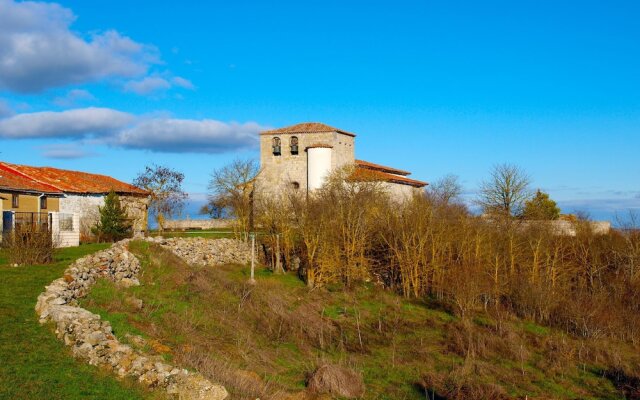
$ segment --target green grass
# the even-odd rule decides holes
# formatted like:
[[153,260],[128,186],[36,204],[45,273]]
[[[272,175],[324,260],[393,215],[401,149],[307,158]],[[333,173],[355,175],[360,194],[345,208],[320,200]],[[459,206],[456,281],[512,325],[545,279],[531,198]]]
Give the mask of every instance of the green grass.
[[151,396],[132,381],[119,381],[108,372],[72,358],[69,348],[56,339],[52,326],[41,326],[34,310],[37,297],[50,282],[62,276],[63,271],[73,260],[90,253],[106,248],[105,244],[94,244],[60,250],[55,257],[55,263],[43,266],[29,266],[13,268],[6,265],[6,259],[0,251],[0,399],[143,399]]

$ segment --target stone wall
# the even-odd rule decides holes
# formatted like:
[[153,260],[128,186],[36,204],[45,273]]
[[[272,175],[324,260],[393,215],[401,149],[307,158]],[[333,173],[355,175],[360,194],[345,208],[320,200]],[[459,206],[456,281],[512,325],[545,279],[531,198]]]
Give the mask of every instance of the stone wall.
[[611,223],[608,221],[596,221],[578,222],[580,223],[562,220],[555,220],[553,221],[522,221],[522,226],[526,228],[533,226],[541,226],[550,228],[553,234],[559,236],[564,236],[575,237],[577,234],[579,224],[586,223],[593,234],[598,235],[605,235],[609,233],[611,229]]
[[146,240],[157,244],[170,251],[190,264],[195,265],[213,266],[224,264],[247,264],[250,260],[250,246],[242,241],[233,239],[215,239],[193,238],[171,238],[167,239],[160,237],[151,237]]
[[164,362],[160,356],[151,356],[118,341],[109,322],[101,320],[100,316],[79,307],[77,300],[87,294],[93,284],[99,279],[108,279],[121,286],[140,285],[137,278],[140,268],[138,260],[127,249],[128,240],[113,245],[110,249],[79,259],[67,268],[62,278],[53,281],[38,298],[36,308],[41,323],[54,323],[56,336],[72,349],[73,355],[94,365],[110,369],[120,377],[133,377],[149,388],[159,388],[165,390],[172,398],[196,400],[221,400],[226,398],[228,394],[224,387],[210,382],[200,374],[177,368]]
[[133,224],[133,230],[134,236],[142,236],[147,232],[148,222],[148,209],[150,201],[148,197],[120,195],[120,199],[122,206],[126,209],[127,213]]
[[383,186],[386,191],[391,195],[391,198],[399,202],[402,202],[411,199],[415,194],[419,194],[424,192],[424,188],[417,188],[413,186],[389,182],[382,182]]
[[234,221],[229,219],[207,219],[195,220],[187,218],[182,220],[166,220],[164,223],[164,228],[167,230],[199,230],[197,229],[206,230],[228,228],[232,227]]
[[[65,213],[77,213],[80,217],[80,232],[82,238],[87,238],[92,236],[91,230],[96,224],[99,219],[99,207],[103,207],[105,195],[101,194],[85,195],[79,195],[69,194],[60,200],[60,212]],[[139,236],[144,234],[147,230],[149,200],[147,197],[135,196],[128,196],[123,194],[119,196],[122,205],[127,211],[128,216],[132,219],[134,236]]]

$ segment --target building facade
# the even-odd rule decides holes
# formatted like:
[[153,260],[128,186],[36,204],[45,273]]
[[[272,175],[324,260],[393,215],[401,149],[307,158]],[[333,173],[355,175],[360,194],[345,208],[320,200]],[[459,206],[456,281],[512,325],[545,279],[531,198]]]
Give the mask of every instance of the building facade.
[[380,181],[394,197],[406,197],[423,190],[427,183],[409,178],[410,172],[355,159],[355,134],[320,123],[300,123],[292,126],[260,132],[260,157],[261,171],[257,180],[258,191],[262,193],[275,194],[288,190],[300,190],[308,193],[321,187],[332,172],[342,167],[354,166],[354,178],[375,179]]
[[[44,211],[43,207],[38,208],[38,204],[46,206],[48,211],[53,211],[65,214],[77,214],[80,233],[84,238],[89,238],[91,234],[91,229],[99,219],[99,207],[103,206],[106,195],[112,190],[116,192],[132,223],[134,235],[142,235],[147,232],[149,195],[146,191],[108,176],[77,171],[64,170],[50,167],[37,167],[0,162],[0,173],[4,172],[5,178],[11,177],[12,181],[3,186],[0,179],[0,196],[2,200],[4,210],[36,212]],[[19,207],[7,208],[15,198],[12,194],[19,189],[23,191],[19,193]],[[24,187],[29,186],[30,191],[25,192]],[[6,192],[11,188],[14,192]]]

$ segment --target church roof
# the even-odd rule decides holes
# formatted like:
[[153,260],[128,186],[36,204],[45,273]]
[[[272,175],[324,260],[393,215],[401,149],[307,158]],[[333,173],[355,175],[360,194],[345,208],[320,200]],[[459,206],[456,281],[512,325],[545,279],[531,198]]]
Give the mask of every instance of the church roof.
[[420,181],[397,175],[373,169],[361,167],[360,165],[356,164],[355,170],[352,176],[353,179],[360,180],[364,180],[381,181],[412,186],[417,188],[421,188],[427,186],[427,182]]
[[352,133],[336,128],[330,126],[322,123],[314,122],[307,122],[290,126],[261,132],[262,135],[281,134],[294,133],[298,134],[311,133],[318,133],[335,132],[349,136],[355,137],[356,135]]
[[361,160],[355,160],[357,167],[367,169],[379,171],[392,174],[406,176],[411,174],[410,172],[390,167]]

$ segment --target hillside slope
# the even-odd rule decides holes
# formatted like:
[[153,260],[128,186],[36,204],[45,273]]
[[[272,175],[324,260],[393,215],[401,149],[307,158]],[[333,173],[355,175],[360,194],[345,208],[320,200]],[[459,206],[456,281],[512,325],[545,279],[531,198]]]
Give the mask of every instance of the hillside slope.
[[365,399],[506,399],[510,398],[597,399],[637,398],[638,381],[624,373],[639,369],[638,349],[622,343],[575,339],[562,332],[505,316],[478,313],[461,320],[439,305],[407,300],[374,286],[365,286],[348,292],[338,287],[310,291],[293,275],[275,275],[267,270],[259,270],[256,286],[249,285],[247,267],[234,265],[206,268],[191,266],[157,246],[135,241],[130,248],[143,261],[142,286],[120,291],[107,282],[98,282],[82,305],[111,321],[117,335],[161,354],[182,366],[197,369],[210,379],[225,384],[233,399],[293,399],[314,398],[304,394],[306,377],[318,366],[327,363],[343,365],[362,373],[366,387]]

